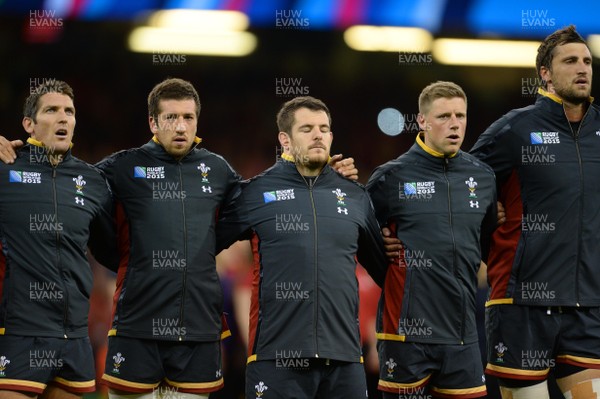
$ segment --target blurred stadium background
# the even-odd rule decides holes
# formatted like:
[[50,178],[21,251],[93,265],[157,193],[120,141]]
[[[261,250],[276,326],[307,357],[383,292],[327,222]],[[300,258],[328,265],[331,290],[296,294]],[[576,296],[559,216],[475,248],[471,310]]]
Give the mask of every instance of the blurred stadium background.
[[[590,44],[596,69],[600,55],[600,2],[593,0],[572,3],[563,1],[475,0],[23,0],[0,0],[0,133],[12,140],[27,137],[21,126],[23,101],[32,89],[45,80],[64,79],[75,89],[77,114],[74,155],[92,163],[115,151],[143,144],[150,138],[147,121],[146,96],[154,85],[166,77],[178,77],[192,81],[200,94],[202,105],[198,133],[205,147],[226,157],[244,177],[250,177],[271,165],[279,154],[276,137],[275,115],[281,104],[296,95],[312,95],[325,101],[331,109],[335,138],[332,152],[354,157],[360,170],[360,181],[365,183],[374,167],[400,155],[415,141],[418,94],[423,87],[436,80],[451,80],[463,86],[469,98],[467,138],[462,148],[468,150],[485,127],[509,110],[533,103],[538,82],[534,66],[537,43],[554,30],[573,23]],[[230,361],[242,363],[225,378],[228,391],[211,397],[236,398],[242,385],[243,353]],[[94,309],[100,316],[109,312],[104,303],[110,292],[110,276],[96,269],[99,284],[106,280],[108,289],[98,288]],[[591,93],[599,91],[597,79]],[[102,326],[95,334],[102,340]],[[224,277],[238,272],[223,271]]]

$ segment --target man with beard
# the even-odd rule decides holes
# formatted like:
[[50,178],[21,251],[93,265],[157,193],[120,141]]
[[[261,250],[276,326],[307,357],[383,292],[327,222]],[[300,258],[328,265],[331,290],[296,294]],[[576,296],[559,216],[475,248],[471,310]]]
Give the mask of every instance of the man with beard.
[[542,81],[535,104],[521,109],[512,110],[490,126],[480,137],[472,150],[473,154],[492,167],[497,177],[499,200],[505,205],[507,221],[494,232],[488,263],[488,278],[491,288],[487,309],[488,362],[486,372],[498,377],[503,398],[549,398],[546,379],[553,368],[559,386],[566,398],[596,398],[596,392],[600,392],[600,307],[600,247],[597,243],[600,229],[600,111],[591,103],[592,57],[584,40],[575,30],[574,25],[553,32],[540,44],[536,61],[536,69]]
[[358,320],[358,287],[356,275],[356,257],[381,287],[387,266],[378,224],[366,188],[334,172],[328,163],[333,136],[329,109],[321,100],[307,96],[294,98],[283,105],[277,116],[279,142],[284,150],[280,160],[273,166],[254,178],[244,182],[234,201],[225,209],[217,227],[217,243],[226,247],[237,239],[250,239],[254,256],[246,380],[246,397],[283,398],[339,398],[350,399],[367,398],[367,389],[361,351]]

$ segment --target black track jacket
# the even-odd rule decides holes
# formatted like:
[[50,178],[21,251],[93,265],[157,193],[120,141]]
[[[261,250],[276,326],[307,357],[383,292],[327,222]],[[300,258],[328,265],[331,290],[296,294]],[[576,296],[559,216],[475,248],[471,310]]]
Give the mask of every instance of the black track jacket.
[[427,147],[418,136],[417,141],[407,153],[375,169],[367,185],[380,224],[389,226],[405,246],[399,260],[389,265],[379,308],[377,328],[378,339],[436,344],[467,344],[477,341],[475,301],[477,274],[482,256],[479,237],[489,237],[496,225],[496,196],[495,179],[491,168],[461,150],[453,156],[447,157]]
[[0,164],[0,334],[64,338],[80,338],[88,336],[88,321],[89,301],[92,284],[92,273],[86,256],[89,237],[96,241],[94,256],[106,266],[116,268],[116,259],[114,259],[115,243],[111,196],[109,188],[99,170],[73,156],[69,149],[57,166],[51,165],[47,151],[39,141],[30,138],[27,145],[18,151],[18,156],[14,164]]
[[97,165],[106,175],[115,197],[120,261],[118,272],[112,327],[108,334],[146,339],[166,340],[214,341],[230,334],[222,322],[222,291],[215,263],[215,226],[219,211],[227,201],[227,195],[234,192],[240,178],[223,158],[203,148],[196,148],[201,139],[196,138],[196,143],[189,153],[178,161],[153,139],[141,147],[119,152],[108,157]]
[[283,159],[257,177],[245,182],[234,205],[225,212],[218,225],[218,234],[226,247],[237,239],[250,238],[254,255],[254,264],[250,321],[249,361],[275,359],[287,362],[294,358],[325,358],[358,363],[361,357],[358,315],[358,286],[355,272],[356,256],[378,284],[382,284],[387,263],[380,231],[367,193],[363,186],[343,177],[327,165],[312,183],[301,175],[293,162]]

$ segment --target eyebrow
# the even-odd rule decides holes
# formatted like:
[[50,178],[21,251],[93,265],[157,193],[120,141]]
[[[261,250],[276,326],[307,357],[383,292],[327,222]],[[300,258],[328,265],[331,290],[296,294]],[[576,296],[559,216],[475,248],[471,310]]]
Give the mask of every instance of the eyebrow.
[[592,59],[592,57],[586,56],[581,57],[577,55],[565,55],[562,59],[561,57],[561,61],[576,60],[583,59],[581,60],[587,61],[591,61]]
[[[57,110],[62,107],[58,105],[47,105],[42,108],[43,111],[48,110]],[[66,106],[68,107],[64,107],[65,111],[70,111],[74,113],[75,112],[75,108],[70,106]]]
[[[298,127],[298,129],[302,129],[307,127],[311,128],[315,126],[315,124],[306,123]],[[320,128],[324,128],[322,127],[330,128],[330,125],[328,124],[321,124],[317,126]]]
[[185,113],[179,114],[175,112],[171,112],[167,113],[163,113],[164,117],[178,116],[180,115],[184,116],[184,117],[195,116],[195,113]]
[[457,116],[462,116],[466,115],[466,112],[462,112],[460,111],[458,112],[445,112],[440,114],[436,114],[435,117],[443,117],[450,116],[454,113]]

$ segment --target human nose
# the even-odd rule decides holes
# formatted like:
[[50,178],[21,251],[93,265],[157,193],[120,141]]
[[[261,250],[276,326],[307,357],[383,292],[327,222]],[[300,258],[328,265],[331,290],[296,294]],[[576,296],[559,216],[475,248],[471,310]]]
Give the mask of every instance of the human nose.
[[457,116],[453,113],[450,118],[450,128],[453,129],[458,129],[459,127],[459,120]]
[[59,121],[57,122],[62,123],[67,123],[68,119],[68,115],[66,111],[63,109],[59,109],[57,113]]
[[175,124],[175,128],[176,132],[180,132],[183,133],[187,130],[187,126],[183,117],[178,117]]

